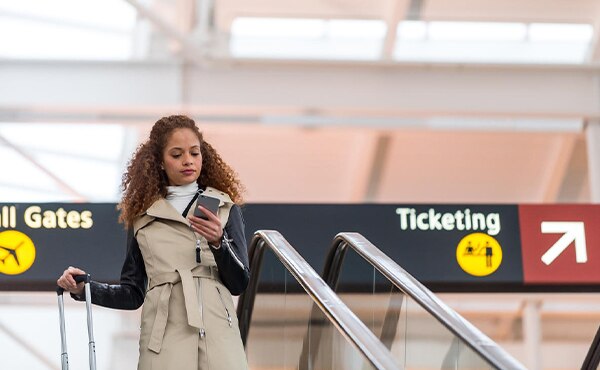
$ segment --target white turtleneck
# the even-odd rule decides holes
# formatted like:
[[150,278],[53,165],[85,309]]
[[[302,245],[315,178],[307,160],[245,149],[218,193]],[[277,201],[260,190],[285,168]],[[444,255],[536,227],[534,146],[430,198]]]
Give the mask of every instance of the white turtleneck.
[[187,185],[175,186],[167,186],[167,193],[166,200],[181,214],[185,209],[192,199],[194,195],[198,190],[198,184],[194,182]]

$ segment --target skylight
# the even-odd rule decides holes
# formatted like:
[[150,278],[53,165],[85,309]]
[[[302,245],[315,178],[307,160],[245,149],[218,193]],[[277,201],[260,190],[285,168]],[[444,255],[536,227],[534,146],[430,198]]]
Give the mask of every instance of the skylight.
[[11,58],[44,59],[84,59],[101,60],[130,58],[132,53],[132,32],[136,19],[136,11],[123,0],[55,0],[51,1],[39,0],[0,0],[0,57]]
[[472,22],[439,22],[405,21],[398,25],[394,59],[401,61],[468,62],[503,63],[531,63],[550,64],[554,63],[577,64],[585,62],[594,28],[588,24],[512,23]]
[[134,148],[129,147],[125,138],[126,127],[119,125],[34,124],[21,123],[17,124],[3,123],[0,127],[0,172],[7,175],[0,178],[0,202],[4,200],[28,202],[33,201],[75,201],[85,199],[89,201],[116,201],[119,197],[119,182],[125,163],[123,156],[129,156]]
[[[435,41],[456,41],[460,42],[477,41],[496,42],[500,41],[511,42],[520,42],[525,40],[527,36],[527,25],[520,23],[503,23],[481,22],[418,22],[423,24],[427,30],[425,35],[428,40]],[[402,22],[401,26],[398,33],[400,38],[403,36],[401,31],[403,23],[418,23],[416,22]]]
[[[398,61],[512,63],[584,63],[594,30],[590,24],[566,24],[503,22],[446,22],[404,21],[399,23],[396,33],[396,42],[392,57]],[[335,20],[313,19],[259,18],[240,17],[234,20],[231,31],[230,52],[234,57],[247,58],[377,60],[385,57],[382,49],[387,27],[382,20]]]
[[[511,22],[401,21],[395,31],[395,43],[389,51],[382,48],[388,31],[387,23],[381,19],[349,19],[238,17],[232,23],[228,50],[234,58],[252,58],[334,60],[384,60],[438,62],[523,63],[557,63],[578,64],[586,62],[593,31],[591,24],[567,24]],[[140,45],[145,45],[155,31],[138,32],[148,27],[138,27],[137,11],[124,0],[0,0],[0,58],[31,59],[117,60],[132,59]]]
[[380,57],[381,48],[386,31],[386,24],[380,20],[344,20],[261,18],[236,18],[233,23],[231,33],[230,51],[233,56],[249,58],[314,59],[341,59],[374,60]]

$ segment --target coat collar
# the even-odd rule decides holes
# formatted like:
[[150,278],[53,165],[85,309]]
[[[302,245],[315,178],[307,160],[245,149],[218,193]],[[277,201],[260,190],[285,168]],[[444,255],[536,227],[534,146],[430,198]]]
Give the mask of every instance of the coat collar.
[[152,217],[171,220],[183,223],[190,227],[189,221],[185,218],[164,198],[160,198],[151,205],[146,212],[147,215]]

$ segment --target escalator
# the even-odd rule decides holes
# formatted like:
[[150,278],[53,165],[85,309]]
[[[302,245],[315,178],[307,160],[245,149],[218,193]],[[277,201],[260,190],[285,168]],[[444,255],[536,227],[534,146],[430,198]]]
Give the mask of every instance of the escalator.
[[431,292],[363,237],[355,233],[342,233],[337,236],[327,257],[322,279],[277,231],[259,231],[254,236],[250,249],[250,260],[252,275],[248,289],[240,298],[238,305],[238,318],[251,369],[505,369],[526,369],[495,343],[441,301]]
[[360,234],[354,233],[341,233],[336,236],[325,263],[323,278],[346,304],[351,308],[391,352],[397,364],[403,369],[525,369],[525,367],[488,337],[439,299],[428,289]]
[[[240,298],[238,304],[238,315],[241,333],[248,357],[250,369],[296,369],[301,368],[324,369],[399,369],[389,351],[367,327],[344,304],[322,279],[277,231],[260,231],[255,234],[249,249],[250,266],[252,273],[248,288]],[[330,334],[327,341],[331,350],[325,352],[319,348],[311,352],[310,339],[324,330]],[[310,366],[306,364],[309,357]]]

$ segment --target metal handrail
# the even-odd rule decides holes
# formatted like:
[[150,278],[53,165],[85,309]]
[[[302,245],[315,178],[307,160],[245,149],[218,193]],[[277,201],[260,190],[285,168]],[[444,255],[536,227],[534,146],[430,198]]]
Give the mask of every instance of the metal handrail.
[[600,327],[599,327],[593,340],[591,344],[587,354],[581,367],[581,370],[596,370],[600,362]]
[[254,233],[249,252],[251,276],[246,292],[240,297],[237,310],[243,342],[246,343],[248,337],[254,302],[258,286],[258,280],[265,248],[269,248],[308,294],[329,320],[364,356],[375,369],[399,369],[392,355],[378,339],[350,309],[345,305],[333,291],[314,270],[296,251],[278,231],[261,230]]
[[432,292],[359,233],[339,233],[335,238],[326,260],[323,275],[324,280],[335,290],[338,283],[341,267],[347,248],[350,247],[395,285],[414,300],[449,330],[496,369],[527,370],[524,366],[459,314],[436,297]]

